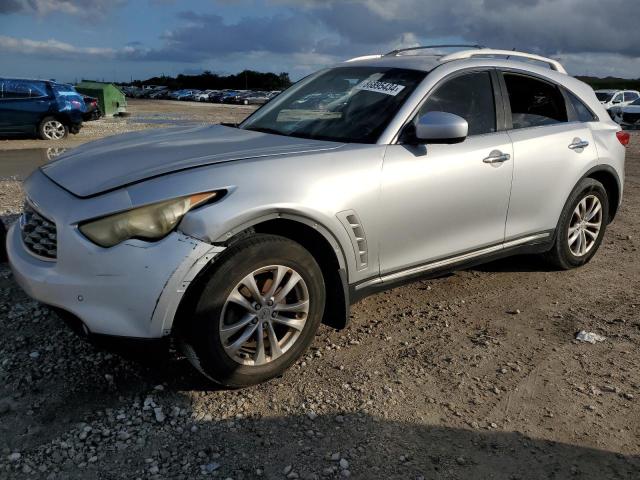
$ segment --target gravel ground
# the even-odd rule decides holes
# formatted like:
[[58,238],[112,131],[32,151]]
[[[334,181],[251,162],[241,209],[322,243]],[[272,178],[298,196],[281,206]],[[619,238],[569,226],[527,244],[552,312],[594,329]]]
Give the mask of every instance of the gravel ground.
[[[8,268],[0,266],[0,478],[73,479],[179,479],[204,478],[335,479],[339,478],[458,479],[640,479],[640,253],[640,135],[634,134],[628,157],[624,205],[594,260],[582,269],[566,272],[549,271],[534,257],[512,258],[433,280],[419,282],[371,297],[352,307],[352,326],[341,332],[322,327],[310,352],[282,377],[245,391],[213,390],[180,356],[136,362],[97,349],[72,335],[49,309],[27,298],[15,284]],[[0,210],[8,221],[20,212],[21,192],[17,181],[0,182]],[[175,104],[185,119],[218,121],[224,117],[215,106]],[[607,337],[594,345],[574,340],[579,329]],[[150,112],[169,102],[131,102]],[[14,140],[19,148],[33,148],[24,144],[30,140]],[[234,119],[247,113],[230,109]]]

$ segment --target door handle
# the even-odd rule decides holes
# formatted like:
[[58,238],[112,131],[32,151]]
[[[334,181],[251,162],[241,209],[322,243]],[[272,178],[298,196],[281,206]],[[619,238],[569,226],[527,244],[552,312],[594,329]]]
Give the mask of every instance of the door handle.
[[483,159],[483,162],[489,164],[502,163],[510,160],[511,156],[507,153],[502,153],[499,149],[491,152],[489,156]]
[[568,146],[569,149],[574,150],[581,150],[589,146],[589,142],[578,138],[575,138],[572,143]]

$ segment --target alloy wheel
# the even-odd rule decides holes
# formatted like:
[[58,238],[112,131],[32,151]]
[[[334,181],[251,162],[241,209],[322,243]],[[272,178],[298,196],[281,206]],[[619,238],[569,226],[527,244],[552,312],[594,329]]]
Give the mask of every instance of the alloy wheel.
[[309,313],[309,292],[303,277],[292,268],[280,265],[273,265],[259,268],[245,277],[236,285],[228,296],[223,307],[219,324],[220,340],[227,355],[239,364],[258,366],[274,361],[290,349],[296,342],[304,329]]
[[586,255],[595,245],[602,226],[602,204],[598,197],[594,195],[587,195],[579,202],[573,212],[568,231],[567,241],[572,254],[578,257]]
[[49,120],[43,124],[43,132],[45,137],[52,140],[58,140],[64,138],[65,134],[65,127],[60,121],[56,120]]

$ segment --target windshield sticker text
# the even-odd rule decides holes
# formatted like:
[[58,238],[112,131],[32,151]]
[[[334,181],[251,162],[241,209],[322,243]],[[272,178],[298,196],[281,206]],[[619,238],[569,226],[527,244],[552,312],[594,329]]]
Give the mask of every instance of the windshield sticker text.
[[366,80],[355,87],[356,90],[362,90],[386,94],[388,95],[395,96],[401,92],[406,86],[390,83],[370,80]]

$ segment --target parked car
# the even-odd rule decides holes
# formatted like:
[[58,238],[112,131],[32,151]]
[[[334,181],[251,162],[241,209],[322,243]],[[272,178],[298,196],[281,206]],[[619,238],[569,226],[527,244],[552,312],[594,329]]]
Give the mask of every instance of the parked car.
[[98,119],[102,116],[99,106],[97,98],[83,95],[83,100],[85,104],[85,111],[83,114],[83,121],[90,121]]
[[[421,278],[520,253],[539,253],[559,270],[583,266],[594,256],[621,203],[627,133],[611,120],[589,86],[573,78],[555,60],[513,51],[473,49],[442,56],[387,54],[344,62],[303,79],[235,127],[221,125],[136,132],[81,146],[34,172],[24,184],[27,200],[20,227],[10,228],[7,250],[16,281],[34,298],[59,310],[72,325],[90,339],[175,341],[197,369],[219,384],[236,387],[259,383],[280,374],[307,350],[321,322],[343,329],[349,321],[349,305],[370,294],[416,278]],[[323,109],[292,107],[311,95],[328,96]],[[550,68],[529,61],[545,62]]]
[[217,92],[214,90],[207,89],[209,90],[199,91],[198,91],[193,94],[192,100],[202,102],[208,102],[211,94]]
[[267,92],[263,92],[257,91],[259,92],[250,92],[245,95],[240,97],[239,103],[246,105],[257,104],[261,105],[266,103],[270,100],[270,96]]
[[82,126],[83,116],[86,108],[82,97],[73,86],[52,81],[22,79],[0,78],[0,134],[37,134],[41,139],[56,140],[64,139],[69,133],[77,134]]
[[169,97],[170,92],[168,89],[164,88],[165,89],[159,89],[152,92],[148,95],[148,98],[153,99],[165,99]]
[[194,97],[193,96],[196,91],[192,90],[181,90],[174,92],[172,96],[170,97],[176,100],[190,100]]
[[234,104],[239,103],[240,98],[249,93],[249,92],[241,90],[237,90],[239,91],[230,91],[225,93],[221,100],[222,103],[227,103]]
[[6,228],[2,220],[0,220],[0,263],[4,263],[7,261],[6,246]]
[[615,107],[611,109],[612,116],[615,121],[624,127],[629,128],[640,127],[640,99],[639,99],[626,106],[620,107]]
[[602,90],[596,90],[596,95],[601,104],[608,110],[615,107],[620,107],[628,105],[640,98],[640,94],[638,91],[630,90],[620,90],[604,89]]

